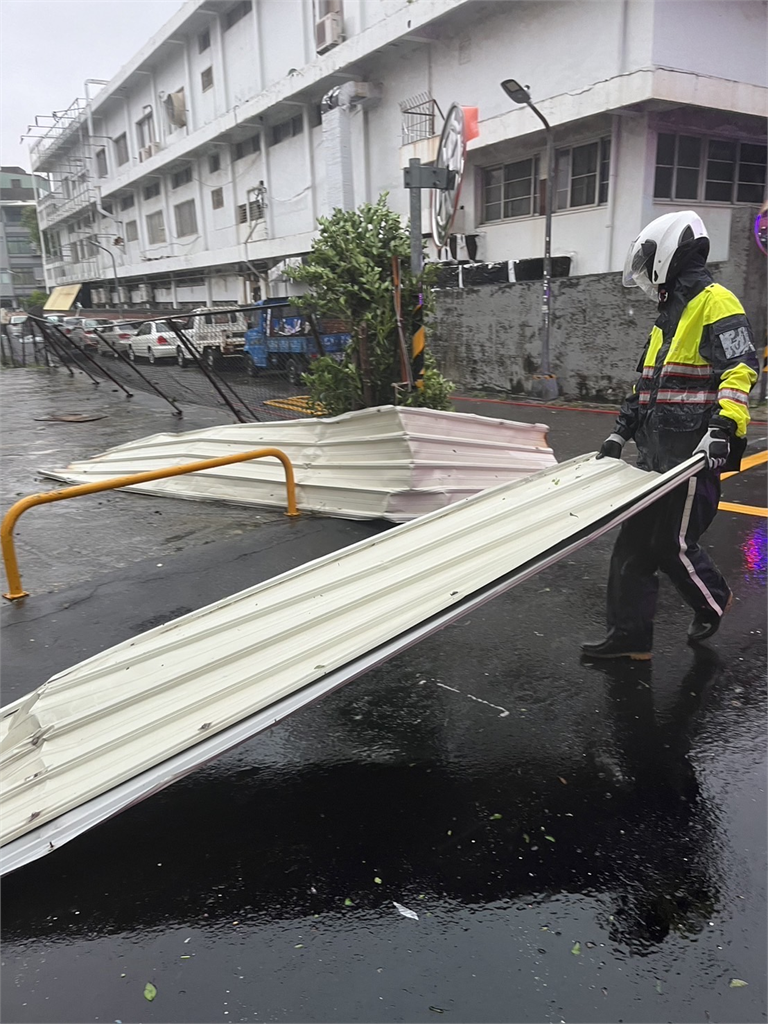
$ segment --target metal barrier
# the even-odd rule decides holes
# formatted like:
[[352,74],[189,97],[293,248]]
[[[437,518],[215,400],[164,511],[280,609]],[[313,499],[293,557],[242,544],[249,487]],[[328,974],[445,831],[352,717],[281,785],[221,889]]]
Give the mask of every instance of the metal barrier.
[[4,516],[0,529],[0,540],[4,564],[10,592],[1,595],[11,602],[29,595],[23,590],[13,540],[13,531],[18,518],[28,509],[35,506],[75,497],[205,470],[264,457],[274,457],[280,460],[285,470],[287,498],[287,515],[293,517],[301,515],[296,505],[295,482],[292,464],[284,452],[275,448],[265,448],[234,455],[206,460],[197,460],[182,466],[129,475],[28,496],[15,503]]

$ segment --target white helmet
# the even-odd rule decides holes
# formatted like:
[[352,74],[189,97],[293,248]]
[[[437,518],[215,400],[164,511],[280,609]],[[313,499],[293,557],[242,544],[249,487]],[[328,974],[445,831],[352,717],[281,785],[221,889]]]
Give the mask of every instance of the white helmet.
[[660,216],[647,225],[629,247],[623,273],[623,283],[625,287],[640,287],[651,297],[656,299],[660,288],[673,278],[692,252],[699,251],[706,260],[709,250],[709,237],[701,219],[694,211],[679,211]]

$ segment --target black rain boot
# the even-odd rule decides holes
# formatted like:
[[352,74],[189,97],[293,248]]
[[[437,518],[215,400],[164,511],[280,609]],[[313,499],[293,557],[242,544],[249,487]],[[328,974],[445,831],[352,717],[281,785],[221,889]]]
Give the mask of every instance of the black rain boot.
[[720,627],[723,617],[729,610],[733,602],[733,594],[730,592],[725,608],[720,616],[709,606],[696,612],[688,630],[688,643],[693,644],[700,643],[712,637]]
[[582,655],[587,658],[604,658],[608,659],[623,658],[639,661],[646,661],[652,659],[651,643],[636,643],[630,638],[611,632],[605,639],[595,642],[586,642],[581,645]]

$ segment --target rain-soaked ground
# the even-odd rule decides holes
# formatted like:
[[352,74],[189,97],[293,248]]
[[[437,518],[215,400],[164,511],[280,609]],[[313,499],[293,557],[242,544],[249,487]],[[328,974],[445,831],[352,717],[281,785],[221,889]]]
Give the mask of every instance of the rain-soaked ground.
[[[766,909],[765,518],[721,512],[707,538],[736,595],[736,606],[712,644],[695,652],[684,644],[689,612],[663,583],[653,663],[592,667],[579,662],[578,641],[600,634],[609,535],[197,773],[3,880],[2,1019],[9,1022],[133,1021],[453,1022],[757,1022],[766,1017]],[[3,704],[40,684],[52,673],[141,630],[380,529],[379,525],[312,519],[123,494],[32,510],[18,526],[21,568],[32,598],[3,610]],[[125,401],[43,371],[4,371],[4,468],[13,474],[5,498],[39,489],[35,466],[60,464],[135,436],[178,427],[155,400]],[[558,459],[596,448],[612,420],[596,413],[463,401],[460,410],[548,422]],[[724,483],[727,501],[765,505],[765,464]],[[90,423],[37,422],[34,416],[99,408],[106,418]],[[188,414],[182,429],[214,422],[222,415],[206,410]],[[765,425],[756,424],[750,453],[765,446]]]

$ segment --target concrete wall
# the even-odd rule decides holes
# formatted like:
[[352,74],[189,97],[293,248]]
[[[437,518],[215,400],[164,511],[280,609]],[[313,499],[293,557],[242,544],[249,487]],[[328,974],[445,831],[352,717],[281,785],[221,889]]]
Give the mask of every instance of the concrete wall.
[[[551,363],[564,396],[611,402],[620,400],[635,378],[635,369],[656,314],[654,306],[641,290],[622,287],[620,274],[599,274],[552,281]],[[457,383],[462,390],[493,389],[519,394],[528,392],[531,375],[539,370],[542,282],[521,282],[462,289],[447,289],[437,292],[437,314],[429,334],[429,343],[443,373]],[[755,211],[740,207],[732,212],[731,258],[726,264],[711,264],[716,279],[736,293],[750,317],[758,343],[766,334],[766,262],[750,234]]]

